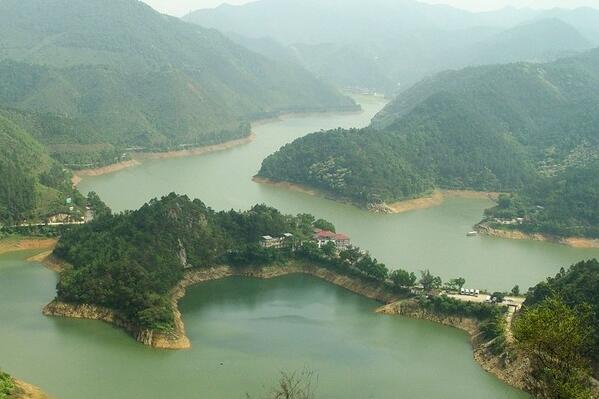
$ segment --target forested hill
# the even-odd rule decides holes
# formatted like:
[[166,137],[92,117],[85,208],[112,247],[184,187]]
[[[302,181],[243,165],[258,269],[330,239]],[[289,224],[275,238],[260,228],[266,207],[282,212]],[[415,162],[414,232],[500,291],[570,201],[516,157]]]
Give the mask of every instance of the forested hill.
[[83,198],[71,186],[69,175],[60,164],[51,158],[40,143],[35,140],[23,127],[14,122],[26,122],[31,126],[35,125],[38,121],[24,114],[11,110],[0,109],[0,172],[2,177],[0,181],[0,226],[6,224],[10,225],[33,219],[38,216],[66,210],[65,199],[69,197],[73,199],[73,206],[84,205]]
[[225,264],[233,266],[264,266],[276,261],[281,261],[290,256],[291,245],[286,246],[287,250],[266,249],[260,246],[260,237],[266,235],[281,237],[287,233],[293,234],[297,242],[311,238],[315,219],[309,215],[287,216],[272,208],[260,204],[245,212],[230,211],[216,212],[198,200],[191,200],[185,196],[171,194],[159,200],[154,199],[137,210],[99,218],[88,224],[68,230],[62,236],[54,253],[73,266],[62,271],[58,289],[58,299],[65,302],[95,304],[116,310],[127,319],[144,328],[159,329],[169,329],[173,327],[173,311],[169,292],[182,279],[185,268],[208,268]]
[[[36,112],[49,112],[68,117],[87,127],[80,135],[92,135],[78,140],[93,142],[71,147],[75,162],[80,158],[79,153],[95,144],[109,144],[124,148],[134,146],[149,149],[163,149],[186,145],[210,144],[249,135],[248,122],[252,119],[280,112],[355,109],[354,102],[315,78],[300,67],[276,63],[235,44],[216,31],[199,27],[158,13],[143,3],[135,0],[3,0],[0,7],[0,105]],[[53,142],[68,148],[72,141]]]
[[[489,191],[516,191],[534,186],[541,180],[554,177],[573,164],[594,167],[588,162],[599,155],[599,115],[596,111],[599,106],[599,49],[580,56],[545,64],[518,64],[478,67],[443,73],[419,84],[393,102],[375,118],[373,125],[367,129],[318,133],[299,139],[265,160],[259,176],[309,185],[351,200],[362,205],[384,201],[388,202],[420,196],[435,188],[466,189]],[[585,217],[584,208],[591,207],[593,203],[580,203],[577,209],[578,218]],[[562,221],[567,224],[576,223],[576,218]]]

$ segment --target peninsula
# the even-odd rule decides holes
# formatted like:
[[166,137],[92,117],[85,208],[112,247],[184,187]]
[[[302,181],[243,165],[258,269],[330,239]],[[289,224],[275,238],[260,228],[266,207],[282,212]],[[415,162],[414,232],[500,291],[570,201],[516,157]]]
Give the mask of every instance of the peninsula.
[[[185,349],[191,346],[177,304],[190,286],[208,281],[237,276],[269,279],[290,274],[308,274],[380,302],[379,313],[425,319],[456,327],[470,334],[477,361],[487,370],[513,386],[529,390],[528,380],[534,367],[530,357],[513,338],[512,325],[513,314],[503,302],[503,294],[495,293],[491,302],[459,296],[462,279],[455,279],[443,285],[441,279],[424,270],[420,280],[412,273],[402,270],[389,271],[386,266],[358,248],[352,247],[349,236],[336,232],[332,224],[305,214],[294,216],[283,215],[275,209],[260,204],[245,212],[229,211],[217,212],[205,206],[201,201],[174,194],[153,200],[136,211],[113,215],[106,214],[90,223],[72,228],[64,233],[54,251],[54,256],[63,262],[56,299],[44,308],[45,315],[102,320],[123,328],[144,344],[161,349]],[[583,268],[593,276],[597,263],[591,262]],[[535,305],[543,304],[545,300],[540,294],[535,296]],[[573,268],[572,275],[580,272]]]
[[310,134],[286,145],[264,160],[258,175],[259,181],[285,182],[321,193],[329,197],[380,213],[393,213],[439,205],[442,199],[438,193],[442,190],[511,193],[494,209],[486,213],[484,222],[495,229],[507,229],[502,222],[523,218],[520,231],[527,234],[557,238],[557,242],[576,243],[582,239],[599,240],[599,213],[596,205],[599,170],[599,146],[595,108],[599,102],[599,50],[593,50],[576,56],[542,64],[522,63],[473,67],[441,73],[410,88],[386,106],[374,119],[370,126],[362,129],[338,129]]

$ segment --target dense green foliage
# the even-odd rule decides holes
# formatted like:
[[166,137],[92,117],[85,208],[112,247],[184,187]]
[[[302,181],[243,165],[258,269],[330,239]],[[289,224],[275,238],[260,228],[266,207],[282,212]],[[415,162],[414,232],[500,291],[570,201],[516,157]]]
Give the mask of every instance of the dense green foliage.
[[289,111],[305,111],[355,109],[355,104],[299,67],[279,64],[238,46],[216,31],[201,28],[158,13],[137,0],[119,0],[108,2],[97,0],[7,0],[0,3],[0,105],[61,116],[43,119],[38,140],[50,145],[61,161],[76,167],[98,165],[120,159],[127,147],[140,147],[144,149],[177,149],[187,146],[207,145],[247,136],[251,119]]
[[[555,277],[551,277],[531,289],[527,297],[525,305],[528,307],[533,307],[554,296],[558,296],[568,306],[573,309],[580,306],[590,306],[591,325],[596,327],[599,326],[599,261],[595,260],[591,260],[578,263],[572,266],[567,270],[562,269]],[[596,328],[590,354],[594,359],[599,360],[599,328]]]
[[592,341],[595,327],[591,310],[587,304],[580,304],[573,307],[568,304],[558,296],[551,296],[527,308],[514,322],[514,335],[520,348],[526,353],[531,362],[531,372],[528,383],[528,388],[537,398],[547,398],[590,399],[595,397],[592,391],[590,378],[592,374],[588,354],[597,344]]
[[443,73],[419,84],[388,105],[375,119],[371,127],[360,130],[338,130],[313,134],[287,145],[264,161],[259,176],[308,185],[364,206],[384,201],[389,202],[421,196],[437,188],[519,192],[528,208],[545,207],[531,222],[536,229],[557,234],[597,235],[597,208],[596,181],[599,169],[599,120],[595,111],[599,103],[599,51],[546,64],[515,64],[479,67]]
[[[172,327],[173,318],[169,292],[183,277],[186,268],[206,268],[226,264],[236,267],[261,267],[271,264],[285,264],[290,261],[305,261],[372,283],[381,285],[400,294],[408,294],[416,282],[416,276],[401,269],[390,273],[386,266],[358,248],[352,247],[339,251],[332,243],[319,248],[312,238],[316,223],[334,228],[330,223],[307,214],[288,216],[264,205],[258,205],[246,212],[230,211],[215,212],[198,200],[191,201],[187,197],[172,194],[159,200],[154,199],[138,210],[113,215],[108,210],[96,217],[92,223],[64,230],[54,254],[71,265],[62,274],[57,288],[59,300],[72,303],[90,303],[114,309],[130,320],[143,327],[167,330]],[[286,232],[294,235],[282,249],[264,248],[261,244],[262,236],[282,237]],[[96,209],[102,209],[100,200],[92,193],[87,200]]]
[[0,182],[0,224],[13,224],[24,219],[37,221],[52,213],[69,213],[64,200],[72,197],[76,210],[81,212],[86,200],[70,186],[68,173],[62,168],[77,169],[102,166],[129,159],[131,151],[167,150],[214,144],[249,136],[251,119],[292,111],[355,109],[355,103],[296,66],[279,64],[238,46],[216,31],[204,29],[158,13],[137,0],[119,0],[108,2],[97,0],[7,0],[0,3],[0,171],[4,177]]
[[205,268],[221,264],[231,264],[241,266],[262,265],[286,259],[290,252],[261,248],[260,237],[266,235],[277,237],[289,232],[299,240],[309,238],[312,233],[314,218],[308,215],[286,216],[271,208],[259,204],[246,212],[215,212],[198,200],[191,201],[186,197],[172,194],[159,200],[153,200],[136,211],[113,215],[106,212],[91,223],[65,231],[54,253],[73,266],[62,273],[58,288],[58,298],[66,302],[91,303],[121,311],[126,317],[142,326],[157,329],[168,329],[172,322],[172,310],[167,294],[181,280],[185,267]]
[[574,237],[583,236],[599,238],[599,159],[586,159],[582,164],[569,166],[565,170],[557,172],[553,176],[544,177],[525,187],[513,196],[504,196],[497,206],[485,212],[486,220],[491,226],[503,228],[511,228],[496,224],[495,219],[506,220],[521,218],[525,219],[522,223],[511,227],[527,233],[543,233],[558,236]]
[[467,317],[483,321],[493,319],[497,316],[505,313],[506,309],[492,304],[463,301],[443,296],[424,296],[419,298],[420,305],[424,308],[435,313],[448,316]]
[[14,383],[10,375],[9,375],[5,373],[0,370],[0,399],[7,399],[11,394],[13,391],[15,387]]
[[55,161],[49,156],[43,147],[26,131],[0,113],[0,176],[0,224],[12,225],[25,219],[37,219],[42,218],[48,214],[64,211],[66,207],[65,199],[69,197],[73,198],[73,206],[79,207],[84,205],[84,198],[72,188],[70,182],[70,175]]

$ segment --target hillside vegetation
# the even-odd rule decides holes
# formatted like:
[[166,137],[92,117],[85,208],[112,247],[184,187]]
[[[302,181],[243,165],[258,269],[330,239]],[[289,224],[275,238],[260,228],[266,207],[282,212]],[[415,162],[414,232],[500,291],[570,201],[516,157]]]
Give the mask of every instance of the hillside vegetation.
[[4,177],[0,183],[0,223],[11,225],[24,220],[43,220],[50,212],[65,212],[65,199],[71,197],[75,207],[85,206],[83,197],[71,189],[68,170],[103,166],[128,159],[131,151],[160,151],[215,144],[248,136],[252,120],[292,111],[354,110],[359,107],[353,102],[297,65],[277,63],[237,45],[215,30],[205,29],[159,13],[138,0],[5,0],[0,3],[0,171]]
[[[599,50],[545,64],[522,63],[468,68],[458,71],[445,72],[422,82],[391,103],[375,118],[371,127],[360,130],[339,130],[315,134],[299,139],[265,160],[259,173],[263,177],[309,185],[364,206],[381,202],[391,202],[421,196],[437,188],[513,192],[521,193],[535,206],[546,204],[549,211],[543,217],[557,225],[582,227],[576,231],[583,235],[595,235],[593,209],[596,204],[592,174],[596,170],[599,139],[597,109],[599,99]],[[551,232],[561,235],[570,234],[563,227]],[[552,184],[564,180],[566,185]],[[580,192],[575,187],[587,186]]]
[[[7,114],[15,115],[10,111],[0,109],[0,176],[0,225],[5,224],[11,225],[26,220],[30,220],[53,212],[64,211],[66,207],[65,200],[70,196],[73,200],[73,206],[81,206],[85,205],[83,197],[71,187],[70,175],[59,163],[52,159],[42,146],[24,129],[5,116]],[[27,120],[33,124],[35,121]]]
[[110,308],[120,312],[129,320],[145,328],[164,330],[172,329],[173,317],[169,294],[171,289],[182,279],[185,268],[205,268],[225,264],[237,266],[264,265],[283,258],[289,252],[261,248],[260,237],[264,235],[279,237],[286,233],[292,233],[299,240],[312,236],[314,218],[309,215],[287,216],[260,204],[245,212],[215,212],[198,200],[191,201],[186,197],[172,194],[159,200],[153,200],[136,211],[101,217],[89,224],[68,230],[63,234],[54,254],[73,266],[63,271],[58,287],[58,299],[65,302],[94,304]]
[[527,383],[527,388],[535,397],[546,398],[569,398],[590,399],[598,397],[597,387],[591,383],[590,377],[599,374],[597,367],[593,372],[593,364],[597,366],[599,358],[599,295],[599,262],[592,260],[578,263],[566,270],[562,269],[555,277],[551,277],[532,288],[528,293],[523,312],[516,317],[513,329],[518,347],[530,358],[531,371]]
[[279,64],[235,44],[217,31],[201,28],[158,13],[143,3],[135,0],[119,0],[108,2],[97,0],[7,0],[0,3],[0,105],[40,113],[50,113],[71,119],[77,127],[77,137],[45,137],[69,163],[94,163],[93,157],[86,158],[82,154],[117,148],[140,147],[147,149],[164,149],[185,146],[211,144],[249,135],[249,123],[252,119],[284,112],[356,109],[355,103],[321,82],[298,66]]

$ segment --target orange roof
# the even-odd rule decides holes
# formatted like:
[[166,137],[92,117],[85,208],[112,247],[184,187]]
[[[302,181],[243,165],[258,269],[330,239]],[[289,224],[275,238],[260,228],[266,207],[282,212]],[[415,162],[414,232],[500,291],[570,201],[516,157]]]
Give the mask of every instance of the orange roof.
[[327,239],[331,240],[340,241],[349,240],[350,238],[346,234],[340,233],[335,233],[330,231],[324,230],[319,230],[315,232],[314,238],[317,239]]

